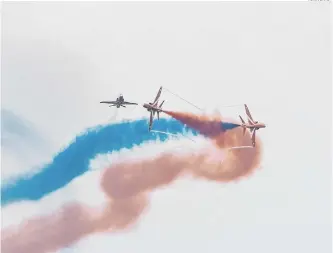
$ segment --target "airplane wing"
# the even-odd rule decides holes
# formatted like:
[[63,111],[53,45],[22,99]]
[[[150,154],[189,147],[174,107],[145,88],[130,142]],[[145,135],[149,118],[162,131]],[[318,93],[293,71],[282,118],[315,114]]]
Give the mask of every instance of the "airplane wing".
[[254,148],[255,144],[255,139],[256,133],[255,135],[256,131],[255,129],[252,134],[252,144]]
[[132,105],[139,105],[137,103],[127,102],[125,101],[121,104]]
[[162,90],[162,85],[159,90],[153,103],[154,104],[157,102],[161,94]]
[[154,114],[153,116],[153,111],[151,111],[150,116],[149,127],[149,131],[151,131],[152,127],[153,120]]
[[254,124],[254,121],[247,106],[248,105],[244,104],[246,112],[247,115],[251,122],[251,124]]
[[112,104],[117,104],[117,102],[115,101],[102,101],[99,103]]

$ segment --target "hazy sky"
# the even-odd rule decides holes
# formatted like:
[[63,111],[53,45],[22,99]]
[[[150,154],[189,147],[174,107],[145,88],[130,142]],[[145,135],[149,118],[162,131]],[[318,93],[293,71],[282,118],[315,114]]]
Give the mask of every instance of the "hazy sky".
[[38,167],[49,160],[52,154],[52,143],[49,143],[46,138],[39,133],[34,125],[25,118],[19,117],[9,110],[3,109],[1,112],[1,146],[2,158],[1,162],[2,166],[1,175],[2,180],[9,180],[22,173],[30,170],[34,167]]
[[[63,252],[108,252],[112,250],[120,252],[204,252],[304,252],[331,252],[330,188],[331,184],[331,68],[331,21],[329,4],[325,2],[279,2],[141,3],[28,3],[3,3],[2,15],[2,107],[33,123],[41,136],[45,136],[55,152],[88,127],[108,122],[116,112],[98,101],[114,99],[122,92],[126,100],[142,103],[152,100],[160,86],[164,86],[207,110],[218,109],[222,114],[236,118],[238,113],[244,114],[242,107],[233,109],[223,108],[222,105],[248,103],[254,118],[266,122],[267,128],[257,133],[264,143],[263,168],[248,179],[227,186],[195,181],[182,181],[173,187],[155,194],[150,213],[140,222],[137,230],[119,235],[92,236]],[[164,108],[172,110],[196,110],[164,91],[165,102]],[[147,116],[146,111],[139,107],[118,112],[118,118]],[[81,187],[91,184],[86,179]]]

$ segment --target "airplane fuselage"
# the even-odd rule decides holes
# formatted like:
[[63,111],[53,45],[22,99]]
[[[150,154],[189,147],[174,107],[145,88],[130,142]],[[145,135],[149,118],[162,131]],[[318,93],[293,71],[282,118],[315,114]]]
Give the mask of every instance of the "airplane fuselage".
[[147,104],[146,102],[144,105],[143,103],[143,107],[147,109],[147,111],[150,111],[148,112],[153,111],[158,112],[162,112],[162,109],[158,108],[155,106],[154,106],[150,103]]
[[267,126],[263,123],[257,122],[259,123],[251,124],[243,124],[244,127],[251,129],[255,129],[257,130],[261,128],[265,128]]
[[117,98],[116,101],[116,107],[119,108],[121,108],[119,107],[123,104],[124,100],[123,96],[121,96]]
[[121,106],[122,102],[117,99],[116,103],[116,107],[119,108]]

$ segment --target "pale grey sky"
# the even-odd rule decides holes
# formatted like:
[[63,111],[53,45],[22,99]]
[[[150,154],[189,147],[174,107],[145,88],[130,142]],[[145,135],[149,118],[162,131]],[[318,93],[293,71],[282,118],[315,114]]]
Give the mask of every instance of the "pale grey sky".
[[[331,252],[331,194],[331,96],[332,92],[331,31],[331,15],[328,2],[264,2],[164,3],[32,3],[4,3],[2,13],[2,107],[30,120],[56,146],[54,153],[81,131],[94,125],[107,122],[115,111],[98,103],[102,100],[112,99],[122,92],[127,99],[141,103],[153,98],[159,86],[164,86],[182,95],[192,102],[209,110],[219,109],[222,115],[237,117],[238,112],[244,114],[242,107],[233,110],[220,107],[224,105],[248,103],[254,118],[267,123],[267,128],[257,133],[264,143],[263,168],[248,179],[224,187],[211,183],[182,181],[176,187],[155,194],[150,213],[140,222],[138,230],[118,236],[94,236],[78,245],[80,250],[73,248],[63,252],[108,252],[112,249],[121,252],[191,251],[228,252]],[[167,99],[164,108],[179,110],[196,110],[164,92]],[[146,116],[146,112],[140,107],[119,113],[125,117]],[[193,196],[196,191],[201,197]]]
[[44,163],[49,161],[52,156],[52,152],[53,146],[46,137],[41,135],[34,125],[25,118],[18,117],[15,113],[7,110],[1,110],[1,160],[2,169],[1,172],[1,179],[7,181],[14,178],[24,172],[28,172],[33,168],[37,169]]

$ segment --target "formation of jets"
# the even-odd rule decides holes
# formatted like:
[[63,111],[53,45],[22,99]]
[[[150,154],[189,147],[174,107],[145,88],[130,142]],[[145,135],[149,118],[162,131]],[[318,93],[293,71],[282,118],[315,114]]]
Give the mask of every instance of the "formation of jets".
[[[246,114],[247,114],[248,119],[248,123],[247,124],[239,114],[239,116],[242,123],[241,126],[243,129],[243,136],[247,130],[245,129],[249,129],[250,133],[252,133],[251,139],[252,141],[252,146],[255,147],[256,143],[255,141],[256,131],[262,128],[265,128],[266,126],[264,123],[256,121],[253,119],[247,105],[245,103],[244,105]],[[162,106],[165,101],[165,100],[162,101],[160,105],[158,105],[160,96],[161,96],[162,91],[162,87],[160,87],[155,98],[153,102],[144,103],[143,106],[150,114],[149,126],[148,127],[149,131],[151,131],[155,114],[157,114],[157,117],[159,121],[159,115],[162,111],[163,113]],[[118,108],[123,107],[127,107],[124,105],[138,105],[137,103],[129,102],[125,101],[123,96],[121,93],[120,96],[115,100],[117,101],[101,101],[100,103],[110,104],[110,107],[114,106]]]
[[[147,109],[148,112],[150,112],[149,129],[149,131],[151,131],[155,114],[157,114],[157,118],[159,119],[159,116],[160,112],[163,112],[162,107],[162,106],[165,101],[161,101],[163,102],[159,105],[158,106],[159,99],[161,95],[162,91],[162,87],[160,87],[154,101],[152,102],[145,103],[144,102],[143,107]],[[124,105],[138,105],[137,103],[129,102],[125,101],[123,96],[121,93],[120,96],[115,100],[117,101],[101,101],[100,103],[110,104],[110,107],[115,106],[118,108],[121,107],[127,107]]]

